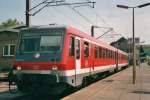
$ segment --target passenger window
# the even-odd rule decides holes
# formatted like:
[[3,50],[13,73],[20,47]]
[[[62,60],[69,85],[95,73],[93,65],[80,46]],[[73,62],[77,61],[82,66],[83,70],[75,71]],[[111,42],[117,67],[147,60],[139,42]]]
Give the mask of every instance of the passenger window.
[[108,59],[110,59],[110,51],[108,51]]
[[88,42],[84,42],[84,57],[88,57],[89,55],[89,43]]
[[95,46],[95,58],[98,58],[98,48],[99,47]]
[[117,60],[117,52],[115,52],[115,60]]
[[102,49],[103,48],[99,47],[99,58],[102,58]]
[[103,49],[103,59],[105,59],[105,49]]
[[80,59],[80,40],[78,39],[76,39],[76,59]]
[[69,51],[69,56],[74,56],[74,53],[75,49],[74,48],[75,46],[74,39],[75,41],[74,37],[72,37],[70,38]]
[[109,50],[106,49],[106,58],[109,58]]
[[115,59],[115,54],[116,53],[112,52],[113,56],[112,54],[113,58],[111,59]]
[[110,55],[111,55],[111,59],[113,59],[113,55],[111,50]]

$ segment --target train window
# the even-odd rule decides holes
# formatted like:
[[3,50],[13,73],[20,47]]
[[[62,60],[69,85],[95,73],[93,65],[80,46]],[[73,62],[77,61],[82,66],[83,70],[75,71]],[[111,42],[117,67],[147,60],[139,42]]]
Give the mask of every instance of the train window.
[[113,59],[115,59],[115,53],[113,51]]
[[105,59],[105,51],[107,50],[103,49],[103,59]]
[[115,57],[114,57],[116,61],[117,57],[117,52],[115,52]]
[[109,57],[107,58],[111,59],[111,51],[109,51]]
[[[62,42],[62,36],[61,35],[59,36],[41,36],[40,46],[40,50],[43,51],[50,51],[48,50],[53,51],[59,51],[60,49],[60,45]],[[35,41],[34,40],[34,42],[35,42]],[[33,47],[33,46],[32,45],[32,47]]]
[[114,59],[114,52],[112,52],[112,59]]
[[70,56],[74,56],[74,49],[75,51],[74,47],[75,43],[74,42],[74,37],[71,37],[70,39],[69,50],[69,54]]
[[111,51],[109,51],[109,59],[111,59]]
[[89,55],[89,43],[88,42],[84,42],[84,57],[88,57]]
[[95,51],[94,49],[95,53],[95,58],[98,58],[98,48],[99,47],[95,46]]
[[112,58],[111,57],[111,53],[110,55],[111,52],[109,50],[108,55],[108,59]]
[[106,48],[106,58],[109,58],[109,52]]
[[113,59],[113,52],[111,50],[111,59]]
[[78,39],[77,38],[75,43],[76,47],[76,59],[80,59],[80,40]]
[[102,58],[102,49],[103,48],[99,47],[99,58]]

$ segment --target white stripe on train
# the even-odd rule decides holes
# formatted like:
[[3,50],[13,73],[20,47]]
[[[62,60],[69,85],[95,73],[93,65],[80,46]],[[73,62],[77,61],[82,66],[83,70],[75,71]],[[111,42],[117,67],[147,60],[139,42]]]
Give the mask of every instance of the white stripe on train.
[[[81,69],[80,70],[79,72],[81,72],[77,74],[84,74],[85,73],[98,71],[99,72],[109,71],[110,70],[115,69],[116,65],[108,65],[106,66],[98,66],[93,68],[95,69],[91,68],[87,68]],[[19,70],[14,70],[15,75],[16,74],[19,73],[34,74],[51,74],[54,73],[50,70],[21,70],[17,71]],[[76,72],[74,68],[73,70],[59,71],[56,72],[61,76],[71,76],[75,75]],[[120,68],[124,66],[128,65],[128,63],[123,63],[125,64],[120,64],[118,65]]]

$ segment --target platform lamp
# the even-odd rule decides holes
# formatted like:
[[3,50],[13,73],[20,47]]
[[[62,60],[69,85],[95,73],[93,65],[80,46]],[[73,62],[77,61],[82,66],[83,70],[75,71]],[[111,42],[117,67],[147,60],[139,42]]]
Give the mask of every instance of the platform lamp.
[[132,37],[133,43],[133,84],[135,84],[136,80],[136,67],[135,54],[135,38],[134,27],[135,29],[134,24],[134,9],[137,8],[142,8],[147,6],[150,5],[150,3],[146,3],[144,4],[132,7],[124,5],[117,5],[117,7],[125,9],[133,8],[132,9],[133,13],[132,11],[133,17],[133,18],[132,22],[133,20],[132,25],[133,39]]

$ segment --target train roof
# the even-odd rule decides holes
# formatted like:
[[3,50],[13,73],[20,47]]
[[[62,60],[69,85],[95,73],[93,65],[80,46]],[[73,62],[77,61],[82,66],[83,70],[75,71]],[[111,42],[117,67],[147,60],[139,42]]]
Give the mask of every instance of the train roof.
[[119,50],[117,51],[126,55],[128,54],[114,47],[103,41],[99,39],[97,39],[94,37],[92,37],[88,34],[81,31],[77,29],[67,25],[63,25],[51,24],[52,25],[47,25],[35,26],[27,27],[20,29],[23,30],[28,30],[43,29],[50,29],[48,28],[53,29],[68,29],[71,33],[72,31],[72,34],[79,36],[93,42],[93,43],[98,45],[99,46],[109,49],[113,51],[116,51]]
[[66,29],[68,27],[65,25],[58,25],[52,24],[54,25],[47,25],[33,26],[27,27],[20,29],[23,30],[28,30],[41,29],[59,29],[57,28],[62,29]]

